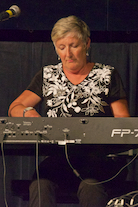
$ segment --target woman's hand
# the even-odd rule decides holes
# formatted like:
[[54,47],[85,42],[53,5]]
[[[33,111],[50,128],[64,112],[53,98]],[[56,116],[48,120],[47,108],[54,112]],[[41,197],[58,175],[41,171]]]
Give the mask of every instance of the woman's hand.
[[41,117],[39,113],[34,109],[30,110],[29,110],[25,112],[24,117]]

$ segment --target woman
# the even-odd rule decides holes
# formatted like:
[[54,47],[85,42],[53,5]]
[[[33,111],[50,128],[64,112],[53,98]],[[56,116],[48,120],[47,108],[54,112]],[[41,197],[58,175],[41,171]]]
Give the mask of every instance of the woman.
[[[122,82],[116,70],[112,66],[87,61],[88,52],[90,47],[90,32],[88,27],[85,22],[74,16],[68,16],[70,17],[60,19],[54,26],[51,35],[54,46],[61,63],[44,67],[42,71],[38,72],[28,87],[9,107],[9,116],[16,117],[40,117],[40,114],[33,108],[39,103],[44,100],[45,104],[45,116],[50,117],[99,116],[129,117],[127,102]],[[81,182],[72,172],[64,159],[64,158],[56,156],[57,157],[49,157],[45,162],[40,165],[40,181],[42,193],[41,196],[41,207],[55,207],[56,205],[55,194],[57,186],[61,187],[65,186],[65,189],[70,189],[71,187],[78,188],[78,194],[79,202],[81,207],[105,207],[107,200],[107,193],[102,185],[89,185],[84,182]],[[71,160],[84,178],[93,182],[98,179],[103,179],[100,177],[101,162],[92,161],[88,154],[84,161],[84,157],[78,158],[76,157]],[[38,198],[36,194],[36,190],[37,186],[35,180],[30,187],[30,207],[38,206]],[[91,169],[89,169],[92,164],[94,164]],[[71,184],[75,182],[75,186]]]

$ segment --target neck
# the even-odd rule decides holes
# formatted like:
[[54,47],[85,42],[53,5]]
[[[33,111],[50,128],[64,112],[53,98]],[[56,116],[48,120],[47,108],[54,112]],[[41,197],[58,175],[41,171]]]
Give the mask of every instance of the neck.
[[83,75],[87,73],[89,69],[89,64],[92,64],[88,62],[82,67],[77,69],[69,69],[64,67],[64,64],[63,66],[63,70],[65,74],[69,74],[78,75]]
[[75,85],[79,84],[80,83],[86,78],[93,67],[94,65],[94,63],[87,63],[83,68],[73,71],[71,70],[67,70],[67,69],[63,67],[63,70],[65,74],[69,81]]

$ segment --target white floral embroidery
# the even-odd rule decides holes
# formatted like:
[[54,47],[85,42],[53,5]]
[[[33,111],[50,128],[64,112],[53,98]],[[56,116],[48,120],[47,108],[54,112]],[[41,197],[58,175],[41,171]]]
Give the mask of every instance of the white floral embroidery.
[[49,108],[49,112],[48,110],[47,115],[49,117],[55,117],[60,116],[69,117],[73,114],[69,111],[72,110],[76,113],[84,113],[84,115],[94,116],[92,115],[97,114],[100,112],[105,113],[104,109],[104,105],[105,106],[109,105],[102,99],[103,96],[107,97],[109,92],[109,88],[111,76],[111,72],[114,68],[110,66],[97,63],[96,63],[94,67],[90,72],[86,79],[79,84],[77,85],[73,85],[66,77],[62,69],[62,63],[57,64],[59,65],[54,66],[52,65],[44,67],[43,82],[43,96],[47,98],[47,103],[46,103]]

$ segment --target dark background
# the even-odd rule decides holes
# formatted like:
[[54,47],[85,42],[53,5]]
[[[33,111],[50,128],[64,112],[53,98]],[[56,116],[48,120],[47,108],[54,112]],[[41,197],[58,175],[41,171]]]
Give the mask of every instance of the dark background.
[[[17,18],[12,18],[6,21],[0,23],[0,117],[7,116],[8,108],[10,104],[28,85],[35,74],[42,66],[50,64],[56,64],[58,61],[50,36],[51,30],[54,24],[59,18],[71,15],[75,15],[80,17],[89,25],[91,32],[91,40],[92,40],[89,57],[90,61],[99,62],[112,65],[118,70],[122,78],[126,91],[128,99],[130,112],[131,116],[138,116],[138,34],[138,0],[56,0],[6,0],[0,2],[0,12],[7,10],[10,6],[15,5],[19,6],[21,10],[21,15]],[[35,167],[35,157],[30,157],[6,156],[6,164],[7,172],[6,176],[7,182],[7,199],[10,207],[25,207],[28,205],[20,199],[12,196],[11,187],[11,180],[16,179],[30,179]],[[0,155],[0,206],[4,207],[3,190],[3,169],[2,158]],[[137,168],[138,164],[136,160],[133,164],[129,173],[128,180],[137,181],[138,177]]]
[[80,0],[57,0],[59,1],[51,0],[5,0],[0,3],[0,12],[7,10],[10,6],[15,5],[19,6],[21,10],[21,15],[17,18],[13,18],[7,21],[0,23],[0,36],[1,40],[28,41],[50,41],[50,32],[54,24],[59,18],[64,17],[70,15],[75,15],[83,19],[89,26],[92,33],[92,37],[93,41],[99,42],[109,42],[122,41],[133,42],[138,40],[137,34],[138,34],[138,0],[88,0],[84,1]]

